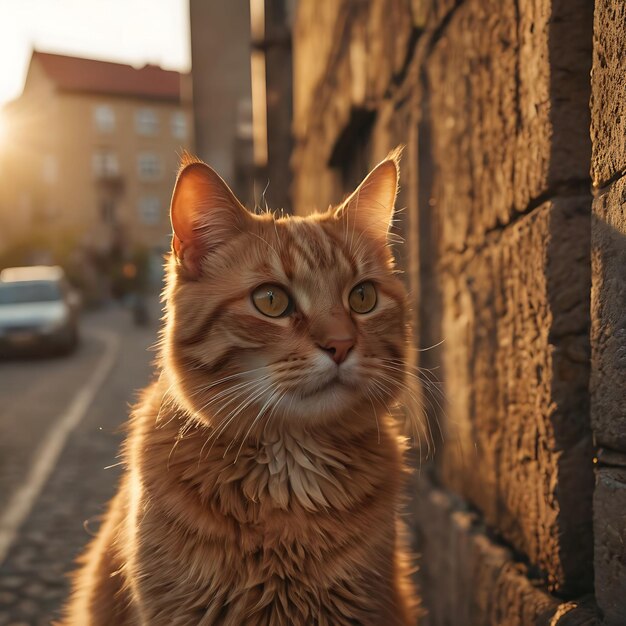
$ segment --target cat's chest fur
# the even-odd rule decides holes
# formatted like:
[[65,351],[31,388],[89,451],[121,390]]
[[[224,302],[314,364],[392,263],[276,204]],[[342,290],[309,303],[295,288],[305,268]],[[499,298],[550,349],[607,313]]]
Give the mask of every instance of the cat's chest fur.
[[237,468],[235,463],[230,467],[224,468],[220,474],[224,481],[237,483],[241,489],[241,497],[249,502],[262,504],[269,509],[288,511],[300,507],[310,513],[335,506],[343,509],[351,499],[347,491],[351,461],[350,457],[338,449],[316,441],[311,435],[305,434],[295,437],[287,432],[273,438],[261,440],[258,447],[250,450],[248,458]]
[[171,429],[144,432],[142,483],[146,486],[150,500],[156,504],[161,499],[164,507],[172,507],[172,513],[186,502],[209,524],[222,518],[227,524],[231,520],[240,525],[272,524],[278,519],[282,523],[294,514],[299,525],[307,517],[323,517],[331,512],[336,516],[349,511],[362,500],[373,495],[385,484],[387,491],[391,488],[386,470],[396,469],[400,464],[397,451],[397,443],[385,435],[381,438],[377,430],[358,433],[348,438],[342,430],[312,433],[305,431],[293,433],[288,430],[265,434],[253,441],[213,437],[210,430],[199,427],[173,442]]
[[[398,444],[392,436],[384,434],[379,440],[377,430],[356,435],[347,441],[339,430],[316,436],[301,433],[297,437],[287,432],[249,444],[218,439],[206,445],[206,433],[202,428],[187,434],[173,448],[171,427],[155,429],[153,417],[135,435],[136,490],[130,490],[132,514],[129,519],[137,549],[129,565],[138,584],[135,593],[152,598],[147,604],[158,608],[163,590],[176,580],[176,600],[168,593],[168,606],[178,603],[183,613],[223,606],[225,596],[231,598],[228,605],[247,612],[261,600],[259,594],[270,594],[272,607],[276,598],[291,595],[295,584],[301,597],[302,611],[319,610],[320,592],[351,596],[347,589],[367,568],[383,576],[394,547],[394,526],[398,481],[389,477],[401,476]],[[369,601],[364,594],[352,609],[358,615]]]

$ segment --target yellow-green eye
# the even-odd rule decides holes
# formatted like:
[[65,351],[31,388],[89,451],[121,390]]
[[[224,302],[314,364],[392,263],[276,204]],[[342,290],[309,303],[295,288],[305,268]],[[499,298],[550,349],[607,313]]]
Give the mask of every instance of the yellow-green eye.
[[270,284],[265,284],[256,288],[252,293],[252,300],[256,308],[263,314],[270,317],[280,317],[289,314],[293,309],[291,298],[285,290],[278,286]]
[[355,286],[350,293],[349,298],[349,303],[352,310],[358,313],[364,314],[373,310],[377,302],[377,295],[375,287],[372,282],[366,281]]

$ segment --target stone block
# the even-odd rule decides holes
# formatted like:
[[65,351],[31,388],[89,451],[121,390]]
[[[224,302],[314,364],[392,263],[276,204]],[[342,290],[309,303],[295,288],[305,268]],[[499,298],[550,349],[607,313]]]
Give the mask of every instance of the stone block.
[[626,177],[614,182],[606,192],[594,199],[592,207],[592,274],[591,319],[592,364],[591,381],[592,407],[592,423],[598,445],[626,452],[626,226]]
[[592,87],[592,111],[591,132],[593,148],[591,169],[594,186],[604,186],[613,177],[626,169],[626,56],[623,52],[626,48],[626,3],[610,0],[596,0],[594,16],[594,33]]
[[599,626],[599,620],[593,606],[583,601],[574,601],[561,604],[538,585],[525,565],[516,562],[511,551],[489,539],[484,526],[476,515],[468,511],[462,501],[433,486],[426,476],[422,475],[414,489],[415,497],[412,505],[417,541],[415,548],[420,553],[418,579],[426,616],[420,621],[420,626],[497,626]]
[[590,3],[585,0],[561,1],[467,0],[453,11],[425,66],[432,118],[433,154],[436,168],[435,205],[441,217],[442,247],[460,250],[482,243],[486,233],[510,222],[518,212],[563,186],[587,184],[590,153],[588,99],[592,16]]
[[472,502],[484,515],[485,521],[541,571],[549,588],[560,593],[582,593],[592,588],[591,500],[593,487],[593,453],[589,417],[589,200],[585,197],[553,200],[540,206],[532,213],[493,236],[484,248],[461,255],[449,254],[440,267],[443,310],[442,329],[442,377],[445,387],[445,436],[441,470],[444,483]]
[[595,572],[595,590],[598,605],[604,614],[605,626],[623,626],[626,616],[626,485],[626,457],[623,458],[625,467],[599,467],[597,474],[594,498]]

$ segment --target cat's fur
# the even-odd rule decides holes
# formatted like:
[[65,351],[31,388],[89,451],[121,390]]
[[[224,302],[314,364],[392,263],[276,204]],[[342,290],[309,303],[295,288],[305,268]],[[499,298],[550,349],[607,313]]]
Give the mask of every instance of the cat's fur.
[[[405,290],[393,270],[393,260],[386,240],[397,188],[397,152],[381,163],[341,207],[304,218],[249,214],[238,202],[223,181],[206,165],[188,160],[181,169],[172,201],[173,243],[165,293],[167,308],[157,382],[147,389],[133,413],[124,450],[125,472],[98,535],[83,556],[62,624],[75,626],[172,625],[277,626],[326,625],[408,626],[415,623],[415,603],[399,515],[399,498],[404,480],[403,443],[387,410],[403,385],[407,343]],[[250,292],[262,282],[287,287],[295,302],[294,312],[282,318],[266,318],[252,305]],[[346,294],[365,278],[377,285],[378,305],[365,316],[350,312]],[[342,332],[357,342],[344,362],[336,366],[326,343]]]

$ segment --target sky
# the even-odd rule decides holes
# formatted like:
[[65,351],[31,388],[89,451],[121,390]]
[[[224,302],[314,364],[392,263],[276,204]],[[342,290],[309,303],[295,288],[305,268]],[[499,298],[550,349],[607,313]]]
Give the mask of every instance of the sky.
[[188,0],[0,0],[0,106],[21,93],[32,49],[126,63],[141,66],[148,62],[160,65],[168,69],[188,71],[190,67]]

